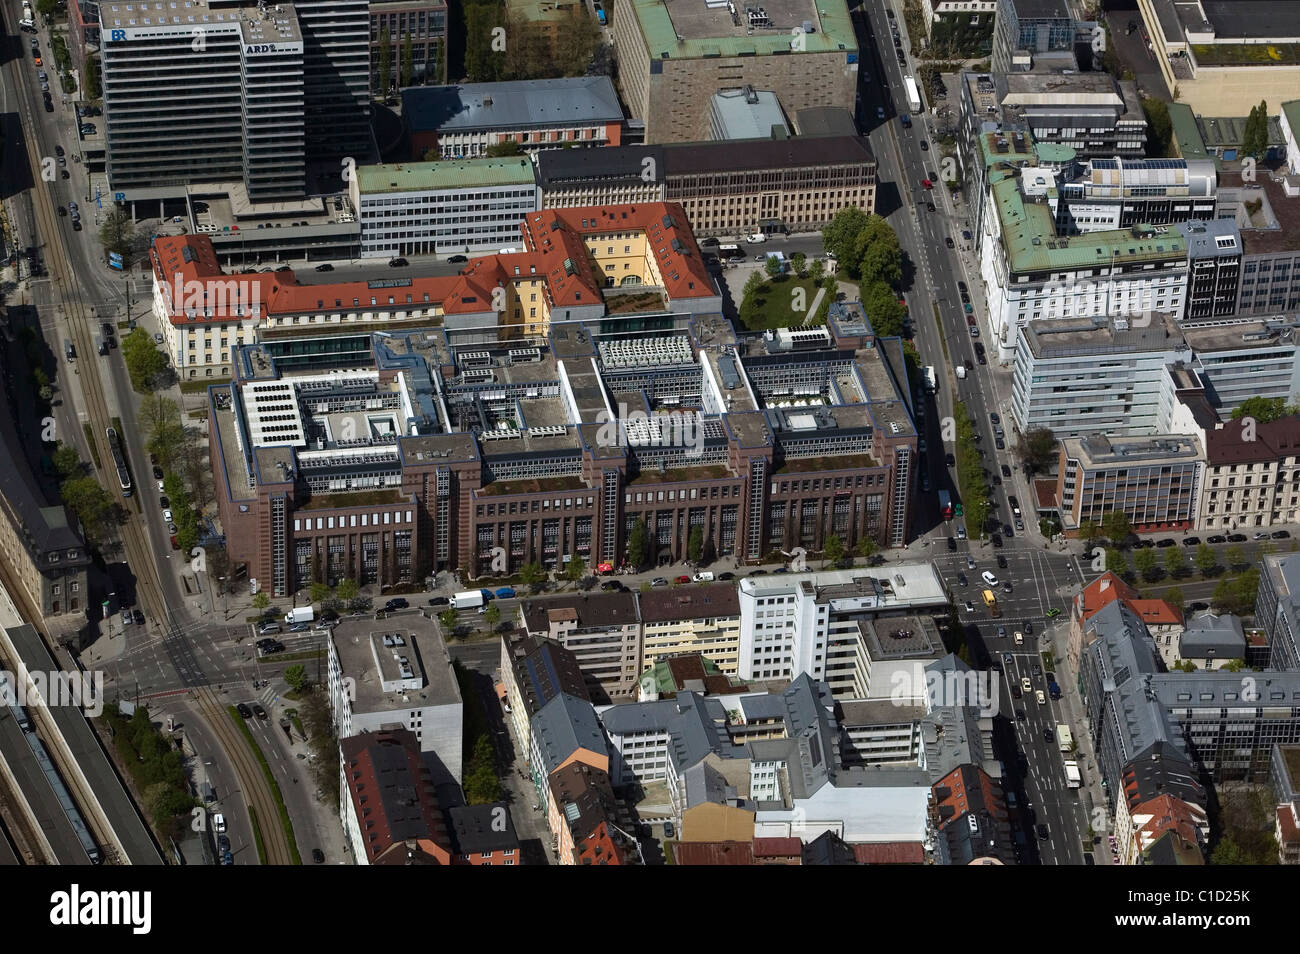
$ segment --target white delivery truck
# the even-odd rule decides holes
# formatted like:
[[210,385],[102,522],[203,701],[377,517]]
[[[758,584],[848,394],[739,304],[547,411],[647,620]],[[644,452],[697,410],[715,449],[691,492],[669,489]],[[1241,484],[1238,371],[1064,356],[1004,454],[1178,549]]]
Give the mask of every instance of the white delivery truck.
[[960,365],[955,366],[955,375],[958,380],[965,380],[967,373],[965,367],[959,364]]
[[292,625],[307,622],[312,622],[314,619],[314,608],[310,606],[291,609],[285,616],[284,620],[286,624]]
[[451,597],[450,604],[454,609],[463,609],[467,608],[480,607],[484,605],[484,598],[482,590],[473,590],[456,593]]
[[1068,788],[1076,789],[1081,787],[1081,775],[1079,770],[1077,761],[1067,760],[1064,764],[1066,783]]

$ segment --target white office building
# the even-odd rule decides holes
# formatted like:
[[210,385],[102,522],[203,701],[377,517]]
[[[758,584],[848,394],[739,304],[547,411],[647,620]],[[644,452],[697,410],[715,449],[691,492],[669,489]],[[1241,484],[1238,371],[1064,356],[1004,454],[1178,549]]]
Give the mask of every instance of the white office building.
[[460,253],[517,247],[520,240],[519,224],[527,214],[541,210],[539,189],[534,164],[525,157],[448,160],[426,163],[370,165],[359,167],[351,182],[353,204],[359,211],[362,258],[390,258],[396,256]]
[[1046,194],[1032,194],[1038,187],[1034,169],[998,170],[989,176],[988,211],[982,222],[980,264],[990,328],[999,361],[1013,361],[1021,327],[1032,320],[1127,316],[1132,322],[1149,322],[1154,313],[1182,314],[1188,279],[1188,252],[1185,237],[1174,227],[1160,226],[1101,231],[1071,236],[1058,235]]
[[1191,351],[1175,321],[1167,315],[1153,315],[1151,324],[1141,325],[1124,318],[1030,320],[1019,331],[1016,348],[1011,411],[1019,432],[1048,427],[1060,439],[1088,434],[1131,435],[1158,433],[1164,394],[1171,389],[1168,364],[1192,359]]
[[204,0],[102,3],[102,74],[107,175],[115,201],[133,203],[184,197],[191,183],[230,183],[236,205],[303,196],[305,189],[305,164],[303,40],[293,4],[223,9]]
[[788,679],[802,673],[827,682],[836,698],[860,698],[882,694],[881,687],[870,685],[870,628],[861,624],[872,623],[880,630],[880,617],[904,617],[916,611],[944,607],[949,599],[936,569],[927,562],[877,568],[746,578],[738,586],[741,617],[738,677],[745,680]]

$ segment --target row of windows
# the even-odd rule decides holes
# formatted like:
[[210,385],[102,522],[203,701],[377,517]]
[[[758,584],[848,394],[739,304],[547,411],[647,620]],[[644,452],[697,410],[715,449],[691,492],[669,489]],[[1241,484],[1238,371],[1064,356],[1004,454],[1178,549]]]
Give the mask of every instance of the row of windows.
[[301,531],[335,529],[337,520],[337,528],[377,526],[404,522],[409,523],[413,521],[413,511],[406,510],[404,521],[402,511],[376,513],[333,517],[316,517],[314,529],[312,525],[312,518],[294,519],[294,531]]

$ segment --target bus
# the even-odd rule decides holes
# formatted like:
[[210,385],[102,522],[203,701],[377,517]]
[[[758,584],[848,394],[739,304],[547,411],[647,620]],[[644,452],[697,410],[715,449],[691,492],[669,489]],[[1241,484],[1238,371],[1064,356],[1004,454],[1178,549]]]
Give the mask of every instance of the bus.
[[719,246],[718,251],[719,257],[725,259],[747,258],[747,253],[735,244],[724,244]]
[[130,475],[125,456],[119,436],[113,427],[108,427],[106,431],[107,440],[116,471],[119,483],[123,496],[128,498],[132,496],[132,485]]
[[987,589],[982,592],[983,600],[992,618],[998,618],[1002,615],[995,596],[992,590]]

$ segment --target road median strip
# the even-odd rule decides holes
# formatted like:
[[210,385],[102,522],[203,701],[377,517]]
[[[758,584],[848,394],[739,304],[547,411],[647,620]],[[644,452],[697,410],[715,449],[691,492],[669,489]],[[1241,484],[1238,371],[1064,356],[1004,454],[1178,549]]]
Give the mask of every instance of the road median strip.
[[302,864],[294,833],[292,823],[279,786],[275,779],[267,760],[246,722],[239,714],[235,706],[227,706],[227,712],[236,724],[256,756],[279,812],[281,825],[284,830],[293,864],[298,865]]

